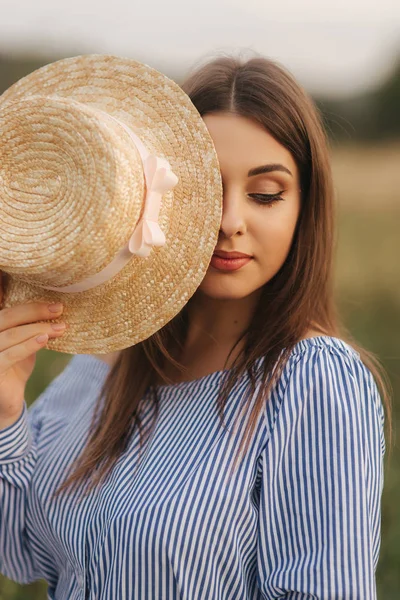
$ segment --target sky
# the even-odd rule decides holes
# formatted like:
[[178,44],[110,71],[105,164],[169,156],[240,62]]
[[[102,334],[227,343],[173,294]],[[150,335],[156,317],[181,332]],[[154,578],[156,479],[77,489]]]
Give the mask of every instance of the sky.
[[128,56],[153,66],[172,78],[183,76],[189,69],[202,62],[221,53],[248,55],[258,53],[278,61],[291,71],[309,91],[339,97],[361,92],[378,86],[389,74],[396,56],[400,56],[400,2],[395,0],[283,0],[276,2],[265,0],[134,0],[0,0],[0,52],[7,54],[30,51],[63,57],[95,52]]

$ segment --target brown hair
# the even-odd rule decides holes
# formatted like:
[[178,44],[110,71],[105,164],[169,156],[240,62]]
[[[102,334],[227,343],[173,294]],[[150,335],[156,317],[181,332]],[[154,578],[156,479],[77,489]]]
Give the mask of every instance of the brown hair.
[[[243,341],[243,348],[234,361],[227,380],[220,390],[217,403],[221,420],[228,395],[238,377],[246,372],[250,375],[249,398],[254,394],[256,380],[255,363],[259,357],[264,357],[261,385],[246,428],[244,442],[239,445],[238,453],[247,451],[258,417],[271,388],[281,373],[293,347],[310,328],[345,340],[358,352],[378,384],[389,422],[390,446],[392,439],[390,382],[376,355],[358,346],[340,320],[334,300],[333,275],[333,253],[336,242],[334,196],[328,142],[318,109],[308,94],[282,66],[271,60],[258,56],[247,59],[222,55],[197,68],[182,85],[201,115],[218,111],[225,111],[247,117],[261,123],[276,140],[290,151],[299,169],[301,193],[301,210],[289,254],[279,271],[263,288],[259,304],[246,331],[231,349],[227,362],[238,344]],[[190,301],[175,318],[148,339],[121,352],[107,376],[95,409],[87,443],[82,453],[71,467],[76,469],[57,490],[56,495],[67,487],[91,475],[89,491],[104,480],[127,445],[134,427],[138,426],[141,450],[151,434],[158,416],[157,382],[172,383],[164,372],[167,365],[185,371],[178,361],[188,328],[187,308]],[[147,431],[143,431],[140,415],[141,399],[149,387],[156,408],[155,417]]]

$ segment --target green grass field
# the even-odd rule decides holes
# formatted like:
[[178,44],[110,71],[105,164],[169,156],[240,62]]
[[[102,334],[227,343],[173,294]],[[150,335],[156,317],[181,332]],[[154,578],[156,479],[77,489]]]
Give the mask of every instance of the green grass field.
[[[400,584],[400,514],[398,508],[398,499],[400,495],[400,447],[396,434],[400,420],[400,284],[400,193],[400,146],[377,148],[344,148],[334,151],[333,162],[339,212],[339,229],[336,271],[337,275],[337,296],[341,312],[347,326],[360,344],[377,354],[389,373],[394,392],[393,409],[395,443],[390,468],[386,461],[385,482],[382,503],[382,541],[377,576],[379,600],[398,600]],[[27,398],[29,403],[33,401],[55,375],[61,371],[70,357],[65,355],[44,350],[39,353],[34,373],[28,385]],[[0,600],[38,600],[46,598],[46,583],[40,582],[27,586],[20,586],[0,576]]]

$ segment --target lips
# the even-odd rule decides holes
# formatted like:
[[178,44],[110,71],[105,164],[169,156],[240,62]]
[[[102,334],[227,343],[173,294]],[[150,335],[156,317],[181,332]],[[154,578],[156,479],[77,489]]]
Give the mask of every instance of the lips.
[[[249,263],[252,259],[252,257],[245,255],[240,255],[240,253],[224,253],[226,254],[230,254],[230,258],[223,257],[218,254],[214,253],[211,260],[210,265],[215,269],[219,271],[226,271],[224,272],[236,271],[240,269]],[[236,254],[241,256],[231,256]]]
[[214,251],[213,256],[216,256],[224,259],[228,259],[247,258],[251,258],[251,256],[250,255],[235,251],[230,252],[221,250],[218,250]]

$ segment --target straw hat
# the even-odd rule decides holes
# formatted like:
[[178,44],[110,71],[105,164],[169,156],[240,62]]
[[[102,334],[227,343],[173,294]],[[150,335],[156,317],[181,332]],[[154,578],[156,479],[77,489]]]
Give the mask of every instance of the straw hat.
[[47,348],[69,353],[104,353],[123,349],[147,338],[161,328],[180,311],[197,289],[205,275],[217,242],[222,214],[222,185],[215,147],[204,122],[188,96],[176,83],[149,66],[128,58],[94,54],[64,59],[42,67],[12,85],[0,98],[0,269],[6,273],[2,308],[32,301],[63,302],[65,312],[55,321],[65,321],[68,326],[62,338],[48,340]]

